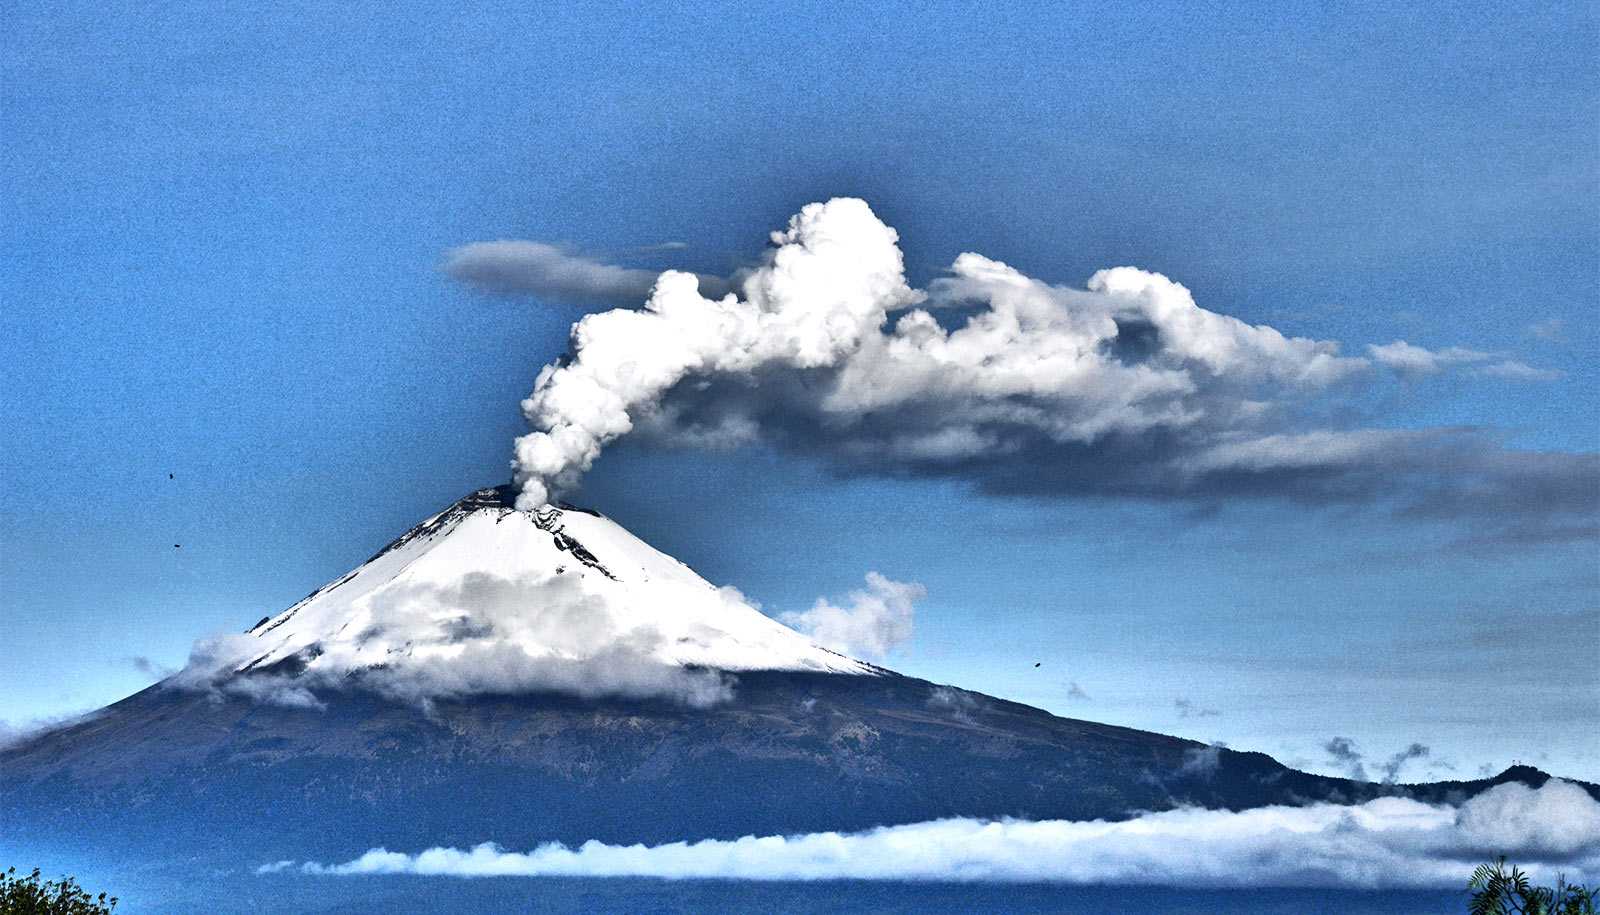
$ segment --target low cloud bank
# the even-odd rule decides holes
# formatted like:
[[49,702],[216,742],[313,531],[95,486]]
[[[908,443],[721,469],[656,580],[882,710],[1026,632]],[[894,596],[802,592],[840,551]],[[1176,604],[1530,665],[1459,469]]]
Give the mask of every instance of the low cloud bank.
[[1125,822],[948,819],[845,834],[827,833],[623,846],[591,841],[573,849],[553,842],[519,854],[486,842],[470,849],[432,848],[412,856],[379,848],[340,865],[278,861],[258,867],[257,873],[297,872],[332,875],[404,874],[464,877],[507,876],[565,876],[814,880],[835,879],[1091,883],[1225,887],[1296,886],[1371,888],[1460,887],[1477,862],[1505,853],[1542,879],[1561,870],[1571,879],[1593,880],[1600,875],[1600,805],[1577,785],[1554,779],[1537,790],[1516,783],[1498,786],[1458,806],[1426,804],[1402,798],[1384,798],[1357,805],[1275,806],[1240,812],[1189,809],[1147,814]]

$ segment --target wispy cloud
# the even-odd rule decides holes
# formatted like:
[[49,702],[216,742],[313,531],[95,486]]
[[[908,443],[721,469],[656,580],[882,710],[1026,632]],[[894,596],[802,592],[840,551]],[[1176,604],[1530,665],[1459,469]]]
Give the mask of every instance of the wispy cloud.
[[1478,372],[1484,375],[1514,381],[1551,381],[1559,379],[1564,376],[1560,371],[1536,368],[1515,360],[1503,360],[1483,366]]
[[0,719],[0,749],[5,749],[25,742],[48,732],[90,720],[98,716],[102,710],[87,711],[48,716],[41,716],[12,721]]
[[126,658],[126,662],[132,666],[136,671],[149,677],[160,679],[172,676],[177,671],[157,663],[145,656],[137,655]]
[[1218,710],[1201,706],[1189,699],[1180,697],[1173,700],[1179,718],[1192,718],[1215,717],[1221,715]]
[[[502,240],[470,243],[447,251],[442,269],[452,277],[491,294],[506,296],[528,295],[564,304],[591,305],[639,305],[647,299],[661,271],[618,266],[561,246],[532,240]],[[728,290],[726,280],[703,275],[700,279],[701,293],[717,298]],[[662,252],[678,250],[686,245],[671,242],[655,247]]]
[[1196,886],[1459,887],[1479,859],[1507,853],[1542,878],[1558,869],[1579,880],[1600,875],[1600,805],[1578,786],[1554,780],[1537,790],[1517,784],[1500,785],[1458,806],[1430,805],[1403,798],[1384,798],[1357,805],[1276,806],[1237,812],[1191,808],[1143,815],[1123,822],[948,819],[851,833],[825,833],[623,846],[590,841],[573,849],[553,842],[521,854],[487,843],[468,849],[435,847],[413,855],[376,849],[343,864],[272,862],[257,869],[259,873],[299,872],[330,875],[409,874],[460,877],[511,876],[563,876],[817,880],[1013,881]]
[[[1360,781],[1370,781],[1367,766],[1368,760],[1351,739],[1336,735],[1324,744],[1323,748],[1335,768],[1346,773],[1350,778]],[[1392,784],[1399,780],[1400,773],[1408,762],[1429,758],[1431,754],[1430,748],[1423,744],[1415,742],[1382,761],[1372,760],[1379,774],[1382,782]],[[1449,764],[1436,761],[1445,766]]]
[[1336,768],[1346,773],[1349,778],[1359,781],[1369,781],[1368,776],[1363,760],[1363,754],[1356,750],[1353,741],[1346,737],[1334,736],[1323,747]]
[[1525,363],[1492,353],[1457,347],[1431,350],[1400,340],[1388,344],[1367,346],[1368,354],[1377,362],[1404,376],[1414,378],[1437,374],[1453,368],[1466,367],[1474,374],[1514,381],[1546,381],[1559,379],[1563,375],[1559,371],[1536,368]]
[[1525,330],[1526,334],[1534,338],[1548,342],[1557,342],[1565,339],[1566,323],[1562,318],[1548,318],[1529,324]]

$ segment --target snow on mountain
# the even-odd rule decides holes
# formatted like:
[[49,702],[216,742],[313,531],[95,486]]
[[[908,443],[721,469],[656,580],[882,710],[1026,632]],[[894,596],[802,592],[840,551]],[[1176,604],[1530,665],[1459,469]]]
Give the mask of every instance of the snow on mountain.
[[[214,684],[222,680],[334,685],[351,676],[371,676],[390,691],[419,697],[546,688],[589,694],[677,694],[699,704],[717,700],[720,680],[682,679],[683,672],[774,670],[873,675],[879,669],[817,645],[753,607],[736,590],[712,586],[682,563],[656,550],[604,516],[571,507],[518,512],[510,487],[479,490],[421,523],[354,570],[241,635],[212,641],[198,651],[179,683]],[[313,702],[304,691],[277,694],[279,700]]]

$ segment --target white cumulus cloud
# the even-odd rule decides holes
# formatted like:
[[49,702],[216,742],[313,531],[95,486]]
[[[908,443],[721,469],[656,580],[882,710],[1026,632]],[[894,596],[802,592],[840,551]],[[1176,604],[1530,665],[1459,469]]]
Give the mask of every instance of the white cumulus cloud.
[[807,634],[818,644],[846,654],[884,657],[893,649],[911,638],[913,630],[914,603],[927,595],[925,587],[916,582],[898,582],[873,571],[866,575],[867,589],[850,591],[848,603],[842,607],[820,597],[808,611],[786,613],[781,616],[783,622]]

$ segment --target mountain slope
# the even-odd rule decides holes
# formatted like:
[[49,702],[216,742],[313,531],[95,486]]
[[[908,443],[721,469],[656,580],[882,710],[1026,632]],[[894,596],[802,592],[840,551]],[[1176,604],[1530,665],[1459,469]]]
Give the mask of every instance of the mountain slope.
[[[1378,785],[1298,773],[1261,754],[1236,752],[1148,732],[1057,717],[1039,709],[899,675],[821,649],[598,516],[571,509],[522,514],[506,507],[504,490],[483,490],[425,521],[350,574],[199,657],[189,669],[76,723],[0,751],[0,851],[92,853],[111,860],[160,858],[196,867],[233,867],[287,858],[342,860],[376,845],[405,849],[495,841],[516,849],[551,840],[625,843],[860,828],[949,817],[1114,818],[1187,804],[1229,809],[1328,800],[1351,803],[1385,793],[1455,801],[1488,787],[1493,781],[1404,786]],[[1515,769],[1499,778],[1541,785],[1544,773]]]
[[[1232,809],[1316,800],[1357,801],[1389,793],[1441,801],[1468,797],[1494,782],[1389,787],[1295,772],[1260,754],[1234,752],[1152,733],[1062,718],[1029,707],[906,677],[770,672],[740,674],[735,699],[703,710],[664,700],[582,699],[556,694],[478,697],[436,703],[426,715],[415,706],[363,692],[324,695],[324,709],[294,708],[152,687],[89,720],[0,753],[0,817],[12,842],[40,847],[95,847],[112,856],[131,849],[233,864],[292,858],[343,859],[374,845],[405,849],[493,840],[520,849],[548,840],[636,842],[858,828],[955,816],[1110,819],[1186,804]],[[1541,785],[1543,773],[1518,769],[1499,778]]]

